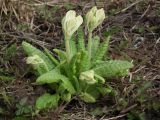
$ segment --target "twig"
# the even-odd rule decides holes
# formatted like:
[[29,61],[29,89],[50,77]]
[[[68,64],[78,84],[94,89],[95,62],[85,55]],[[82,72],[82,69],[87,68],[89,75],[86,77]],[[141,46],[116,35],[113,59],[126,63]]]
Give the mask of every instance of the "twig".
[[133,72],[131,73],[135,73],[134,74],[140,71],[146,67],[147,66],[141,66],[140,68]]
[[132,30],[138,25],[140,21],[146,14],[149,10],[151,6],[152,5],[148,5],[147,9],[145,11],[141,16],[139,20],[131,29]]
[[116,119],[121,118],[127,115],[128,114],[124,114],[120,115],[117,115],[119,116],[109,118],[107,119],[102,119],[105,120],[118,120]]
[[26,40],[31,41],[37,44],[42,47],[45,45],[45,46],[52,47],[50,44],[37,39],[31,38],[31,36],[26,34],[23,34],[23,36],[21,35],[22,36],[18,35],[15,35],[7,33],[0,33],[0,35],[8,35],[8,36],[20,39],[28,39]]
[[127,7],[123,9],[122,10],[117,12],[116,14],[123,13],[124,12],[130,8],[134,6],[140,2],[144,0],[139,0],[133,3]]
[[119,113],[125,113],[129,111],[137,106],[137,104],[135,104],[129,107],[124,110],[123,110]]

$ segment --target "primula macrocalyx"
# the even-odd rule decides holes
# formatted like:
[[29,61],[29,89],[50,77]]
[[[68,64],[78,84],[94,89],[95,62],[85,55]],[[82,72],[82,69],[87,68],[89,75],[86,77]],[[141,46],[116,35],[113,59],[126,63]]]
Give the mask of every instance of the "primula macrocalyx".
[[83,20],[81,16],[80,15],[76,17],[76,12],[72,10],[71,10],[67,12],[66,15],[62,20],[62,26],[64,33],[65,37],[68,39],[70,39],[73,34],[79,27],[83,22]]
[[93,84],[97,82],[96,81],[94,78],[94,71],[93,70],[89,70],[89,71],[82,72],[80,75],[80,80],[84,81],[89,84]]
[[92,8],[86,15],[86,22],[88,29],[88,30],[92,32],[98,25],[102,23],[105,18],[105,13],[103,8],[98,10],[96,6]]

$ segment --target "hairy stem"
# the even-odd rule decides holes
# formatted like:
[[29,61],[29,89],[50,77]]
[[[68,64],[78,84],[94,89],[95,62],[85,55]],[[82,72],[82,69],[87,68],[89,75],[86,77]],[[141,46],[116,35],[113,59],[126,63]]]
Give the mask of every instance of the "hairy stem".
[[89,59],[91,59],[91,53],[92,41],[92,32],[90,30],[88,38],[88,51]]
[[65,43],[66,41],[65,45],[66,49],[67,60],[69,63],[71,58],[71,54],[70,45],[69,38],[66,38],[66,39]]

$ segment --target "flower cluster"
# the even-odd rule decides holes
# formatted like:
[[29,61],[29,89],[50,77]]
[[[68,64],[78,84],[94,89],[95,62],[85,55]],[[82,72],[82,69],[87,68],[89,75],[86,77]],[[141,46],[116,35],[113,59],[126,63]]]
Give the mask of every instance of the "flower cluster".
[[[83,22],[83,20],[82,16],[78,15],[80,16],[76,16],[76,12],[73,10],[69,10],[71,11],[68,11],[62,21],[62,26],[65,37],[67,40],[70,39],[73,34],[80,26]],[[88,30],[89,31],[93,31],[98,25],[102,23],[105,18],[105,13],[103,9],[103,8],[98,10],[96,6],[92,8],[86,15],[86,22]]]

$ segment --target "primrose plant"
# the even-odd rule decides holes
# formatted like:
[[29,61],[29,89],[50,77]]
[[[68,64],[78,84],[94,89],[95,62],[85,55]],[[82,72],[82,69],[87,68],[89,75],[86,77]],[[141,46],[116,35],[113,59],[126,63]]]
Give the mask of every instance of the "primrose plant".
[[[54,49],[54,51],[58,56],[57,60],[48,49],[44,48],[43,52],[34,47],[30,44],[24,41],[22,44],[24,50],[28,56],[27,63],[32,65],[35,70],[38,77],[36,81],[36,85],[42,85],[47,84],[53,92],[52,94],[46,93],[39,97],[36,102],[36,108],[39,110],[46,108],[57,107],[59,102],[59,101],[63,101],[67,102],[71,101],[72,97],[75,96],[88,103],[94,103],[99,97],[104,95],[111,91],[111,87],[105,84],[105,79],[113,77],[117,77],[129,75],[128,74],[129,69],[133,67],[133,64],[127,61],[115,60],[110,60],[104,61],[103,58],[109,46],[109,42],[110,36],[107,36],[104,42],[100,42],[100,38],[97,36],[93,36],[92,33],[95,28],[102,23],[105,18],[105,14],[103,9],[97,9],[97,7],[93,7],[86,15],[85,23],[88,30],[88,44],[85,44],[84,33],[81,27],[79,26],[83,23],[83,19],[80,15],[76,17],[76,12],[72,10],[68,11],[65,16],[62,20],[62,25],[65,41],[65,51],[57,49]],[[77,30],[77,38],[73,35]]]

